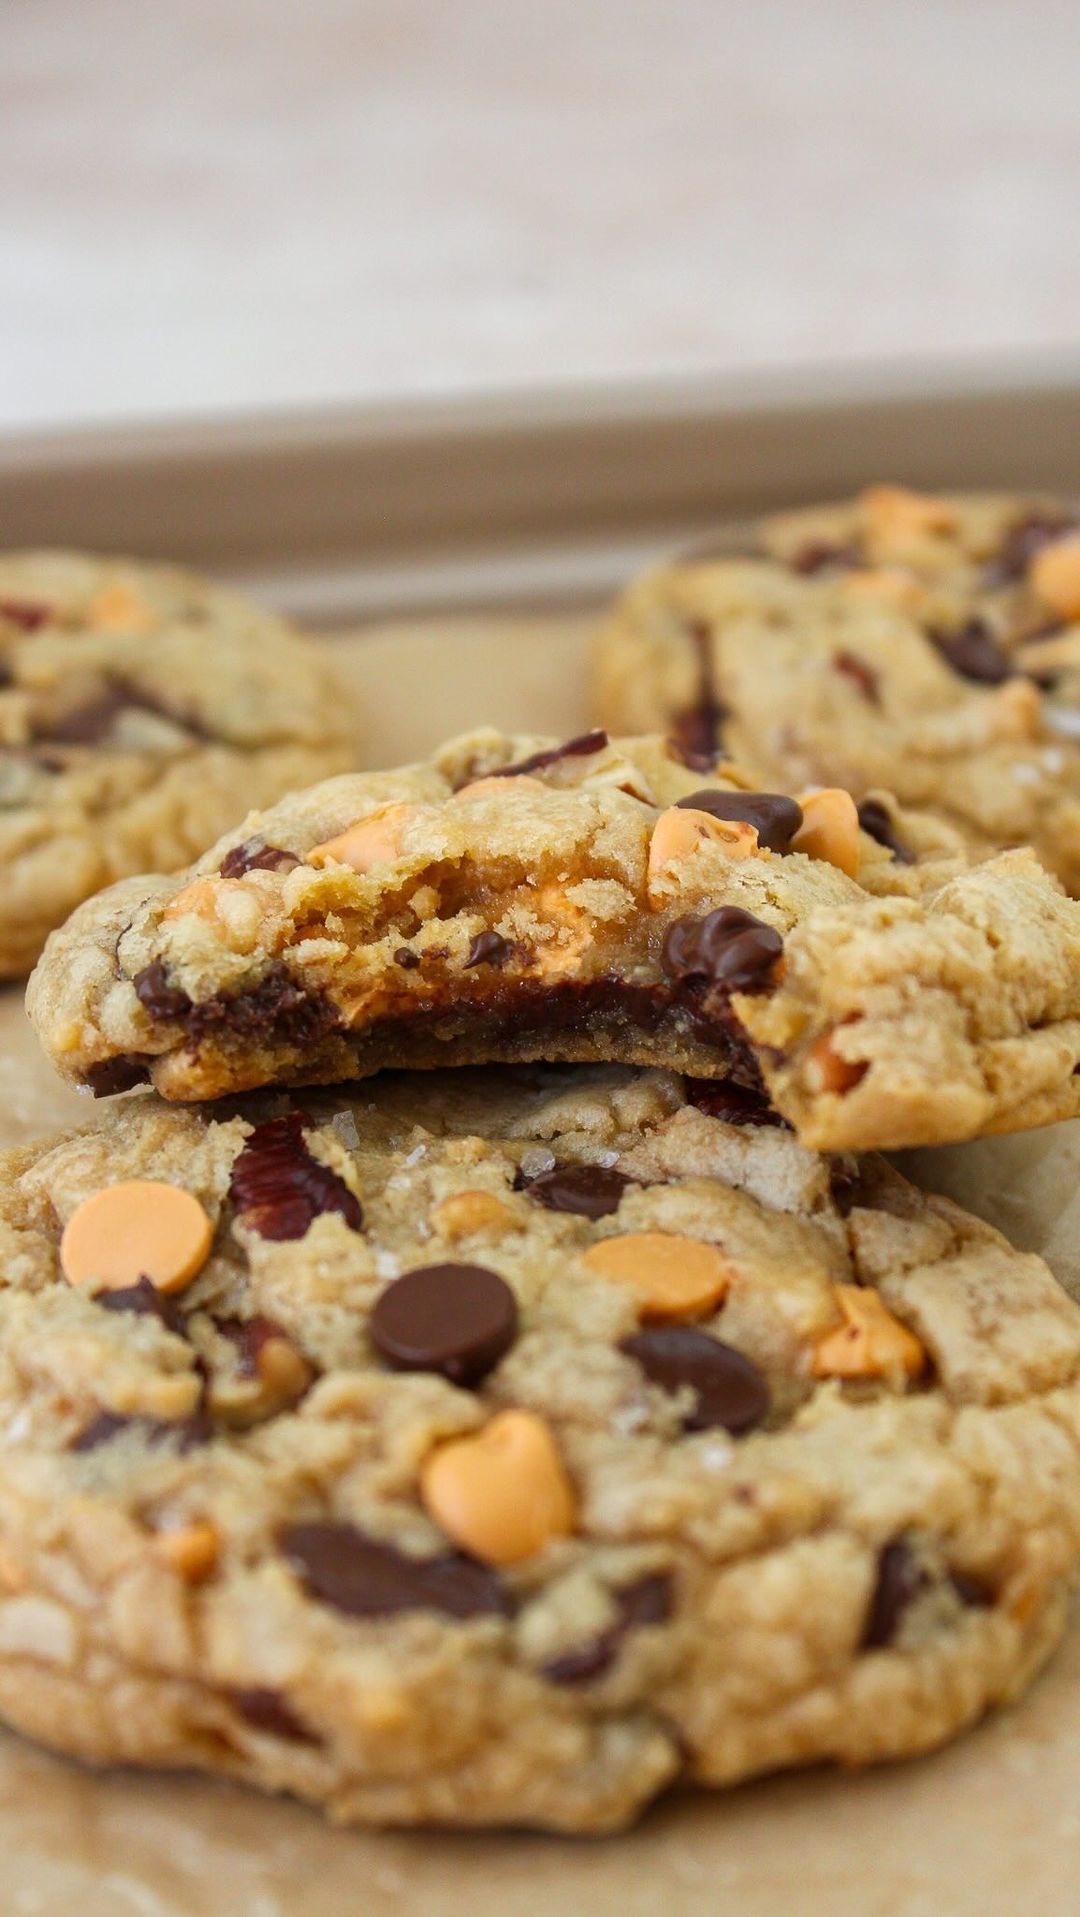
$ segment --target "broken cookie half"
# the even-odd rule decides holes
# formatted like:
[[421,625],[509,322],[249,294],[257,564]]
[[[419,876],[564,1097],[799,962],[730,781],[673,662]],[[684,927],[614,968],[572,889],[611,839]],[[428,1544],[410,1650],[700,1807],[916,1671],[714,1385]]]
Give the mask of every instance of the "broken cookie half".
[[563,745],[483,731],[452,742],[424,766],[333,779],[251,818],[184,874],[124,881],[88,903],[53,937],[30,985],[28,1008],[45,1049],[65,1077],[102,1095],[148,1080],[169,1100],[211,1098],[268,1084],[331,1083],[383,1069],[534,1060],[657,1064],[763,1091],[813,1148],[892,1147],[1028,1127],[1080,1110],[1080,912],[1029,852],[1012,852],[969,869],[950,830],[877,797],[872,818],[839,789],[790,796],[752,790],[732,766],[702,773],[659,738],[613,741],[596,732]]

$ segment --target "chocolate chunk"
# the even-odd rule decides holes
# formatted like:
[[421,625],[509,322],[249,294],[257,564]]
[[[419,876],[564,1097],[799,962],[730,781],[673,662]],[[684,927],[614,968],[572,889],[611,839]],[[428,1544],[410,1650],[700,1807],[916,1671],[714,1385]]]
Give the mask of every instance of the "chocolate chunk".
[[779,853],[787,852],[793,837],[803,822],[802,810],[795,800],[780,794],[725,791],[705,788],[677,801],[677,807],[701,811],[717,819],[745,821],[757,829],[759,844]]
[[369,1537],[347,1522],[316,1521],[289,1524],[279,1538],[286,1558],[311,1595],[349,1615],[361,1617],[388,1616],[418,1610],[428,1610],[461,1619],[481,1615],[510,1615],[511,1599],[494,1573],[460,1553],[448,1553],[436,1558],[417,1559]]
[[464,963],[464,970],[482,964],[500,966],[506,962],[513,950],[512,944],[493,930],[486,930],[474,936]]
[[714,766],[720,747],[723,722],[729,714],[719,698],[714,676],[710,630],[706,623],[698,621],[688,627],[688,636],[696,654],[698,687],[692,704],[673,716],[671,741],[682,760],[691,770],[710,770]]
[[148,1055],[131,1054],[101,1061],[88,1067],[84,1075],[87,1085],[95,1098],[113,1096],[129,1090],[149,1080]]
[[700,977],[731,990],[762,990],[784,945],[779,932],[740,907],[722,906],[703,918],[682,917],[671,925],[664,939],[661,961],[665,975],[679,982]]
[[858,807],[858,818],[861,829],[882,846],[890,850],[899,863],[914,864],[916,855],[898,833],[893,818],[887,806],[880,800],[871,798],[863,801]]
[[489,774],[482,776],[501,777],[513,777],[531,774],[546,769],[567,757],[590,756],[605,749],[609,742],[607,731],[594,729],[553,748],[538,752],[510,766],[495,769]]
[[229,879],[238,879],[253,870],[289,870],[301,863],[295,855],[283,849],[269,844],[259,836],[255,836],[228,851],[219,868],[220,876]]
[[991,562],[984,576],[984,583],[992,588],[1015,583],[1024,577],[1032,560],[1043,548],[1076,528],[1076,521],[1062,515],[1056,516],[1044,513],[1030,513],[1014,524],[1006,534],[995,560]]
[[0,619],[26,632],[32,632],[38,629],[48,621],[52,615],[52,608],[46,604],[12,599],[0,600]]
[[885,1545],[879,1554],[877,1577],[863,1629],[862,1649],[884,1648],[893,1641],[906,1611],[928,1582],[928,1575],[916,1558],[909,1543],[901,1536]]
[[151,1418],[103,1412],[72,1441],[70,1448],[73,1452],[84,1453],[98,1449],[124,1430],[138,1429],[149,1446],[156,1448],[166,1444],[175,1444],[177,1450],[183,1453],[209,1442],[213,1435],[213,1427],[204,1413],[200,1412],[183,1420],[169,1422]]
[[711,1080],[688,1078],[684,1080],[684,1090],[688,1102],[706,1115],[739,1127],[773,1127],[792,1130],[788,1121],[772,1107],[764,1093],[729,1079]]
[[402,969],[407,970],[417,969],[421,962],[420,956],[414,951],[407,947],[401,947],[396,950],[393,955],[394,962]]
[[516,1339],[519,1313],[514,1292],[498,1274],[482,1266],[447,1263],[415,1268],[391,1283],[376,1302],[368,1326],[371,1342],[394,1369],[435,1371],[460,1386],[475,1387],[497,1364]]
[[259,1356],[265,1345],[273,1341],[283,1341],[291,1346],[294,1342],[280,1325],[268,1317],[257,1314],[248,1319],[228,1318],[215,1320],[216,1329],[233,1345],[237,1353],[237,1371],[242,1378],[256,1378],[259,1373]]
[[137,998],[153,1018],[163,1020],[174,1020],[184,1017],[191,1008],[191,1000],[183,990],[169,984],[164,960],[158,957],[136,975],[133,982]]
[[134,1286],[99,1291],[94,1296],[94,1302],[108,1310],[129,1312],[156,1317],[169,1330],[181,1336],[186,1335],[186,1318],[177,1301],[162,1291],[145,1276],[141,1276]]
[[880,706],[880,685],[879,676],[867,662],[851,651],[844,649],[835,653],[832,660],[835,669],[850,679],[855,685],[866,702],[876,706]]
[[206,741],[214,736],[200,721],[190,714],[178,714],[120,679],[111,679],[101,693],[36,732],[35,737],[49,743],[73,745],[91,745],[101,743],[113,730],[117,719],[127,711],[140,711],[165,720],[196,738]]
[[360,1231],[363,1223],[361,1204],[339,1175],[312,1155],[305,1140],[303,1114],[294,1112],[265,1122],[254,1129],[232,1167],[230,1197],[244,1223],[264,1238],[280,1242],[303,1238],[316,1217],[330,1211],[341,1215],[350,1229]]
[[248,991],[232,994],[219,994],[193,1005],[185,1021],[187,1035],[194,1046],[207,1039],[228,1045],[231,1040],[242,1045],[256,1039],[304,1054],[312,1051],[340,1022],[339,1012],[329,999],[317,993],[307,992],[295,982],[284,965],[278,962],[272,964],[257,985]]
[[756,1365],[734,1348],[704,1332],[689,1326],[660,1326],[641,1331],[622,1341],[620,1349],[639,1364],[649,1380],[669,1392],[688,1385],[696,1395],[696,1407],[685,1420],[685,1430],[698,1431],[720,1427],[737,1434],[761,1424],[770,1409],[768,1385]]
[[954,1568],[949,1575],[950,1582],[961,1603],[970,1608],[988,1608],[994,1604],[996,1595],[992,1588],[980,1579]]
[[856,547],[818,539],[809,541],[795,551],[787,562],[791,570],[803,576],[813,576],[829,570],[849,570],[861,565],[861,556]]
[[565,1164],[556,1166],[529,1181],[526,1188],[530,1196],[552,1211],[577,1214],[595,1220],[615,1212],[620,1204],[623,1193],[633,1181],[613,1167]]
[[664,1623],[672,1612],[672,1583],[669,1574],[659,1573],[647,1576],[613,1595],[618,1606],[618,1616],[611,1626],[588,1644],[555,1657],[542,1666],[542,1673],[552,1684],[575,1685],[593,1681],[607,1673],[613,1665],[624,1640],[632,1629]]
[[267,1734],[292,1742],[317,1743],[319,1739],[301,1723],[284,1697],[273,1689],[261,1687],[231,1689],[229,1696],[238,1713],[254,1728]]
[[959,675],[976,683],[998,685],[1016,674],[1015,668],[986,624],[976,617],[955,633],[949,634],[935,632],[930,634],[947,661]]

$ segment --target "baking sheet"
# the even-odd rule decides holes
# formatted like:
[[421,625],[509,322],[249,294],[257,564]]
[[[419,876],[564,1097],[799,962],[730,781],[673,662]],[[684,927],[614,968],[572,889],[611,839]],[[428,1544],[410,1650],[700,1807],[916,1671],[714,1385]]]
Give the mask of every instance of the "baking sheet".
[[[985,1917],[1030,1910],[1042,1917],[1076,1917],[1080,1865],[1080,1618],[1064,1649],[1027,1698],[938,1755],[852,1777],[825,1770],[762,1781],[725,1795],[694,1794],[660,1804],[633,1833],[607,1840],[332,1830],[312,1811],[202,1779],[90,1773],[0,1732],[0,1910],[15,1917],[345,1917],[550,1917],[553,1909],[606,1917],[713,1917],[721,1909],[752,1917]],[[585,618],[457,620],[382,627],[335,642],[335,658],[366,702],[377,757],[388,764],[421,754],[442,735],[477,722],[570,735],[585,724]],[[1080,1123],[1016,1140],[989,1141],[963,1149],[906,1155],[915,1170],[1011,1228],[1021,1242],[1056,1253],[1074,1276]],[[15,989],[0,995],[0,1144],[102,1112],[61,1087],[38,1056]]]

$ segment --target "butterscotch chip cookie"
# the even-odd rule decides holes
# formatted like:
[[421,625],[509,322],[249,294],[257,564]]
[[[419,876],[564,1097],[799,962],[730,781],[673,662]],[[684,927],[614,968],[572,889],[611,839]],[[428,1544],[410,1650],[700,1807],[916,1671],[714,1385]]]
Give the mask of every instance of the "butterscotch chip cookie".
[[44,552],[0,555],[0,977],[29,971],[51,929],[98,888],[135,871],[175,869],[195,856],[253,803],[269,803],[287,790],[355,762],[349,715],[321,660],[284,623],[223,589],[167,567]]
[[860,802],[884,787],[910,806],[927,808],[960,831],[973,854],[1029,843],[1075,895],[1080,887],[1080,516],[1057,503],[1002,496],[937,497],[879,486],[846,504],[792,513],[765,521],[749,554],[691,554],[640,579],[621,597],[604,626],[597,651],[595,702],[603,722],[622,729],[671,729],[691,757],[709,765],[718,751],[734,754],[761,781],[790,789],[817,783],[849,789]]
[[[829,1758],[854,1766],[932,1748],[1023,1687],[1061,1635],[1066,1580],[1080,1553],[1080,1315],[1043,1266],[946,1201],[920,1196],[881,1161],[816,1158],[751,1095],[655,1072],[590,1067],[407,1075],[291,1106],[281,1094],[221,1116],[136,1098],[101,1127],[0,1158],[0,1716],[45,1743],[88,1760],[208,1769],[313,1801],[341,1820],[537,1825],[584,1832],[620,1826],[677,1779],[722,1786],[762,1771]],[[117,1288],[113,1239],[123,1228],[134,1263],[175,1274],[175,1238],[137,1194],[173,1185],[213,1233],[199,1265],[170,1290],[146,1277]],[[94,1207],[113,1193],[94,1281]],[[81,1269],[66,1271],[64,1243],[78,1232]]]
[[814,1148],[891,1147],[1044,1123],[1080,1109],[1080,914],[1029,852],[966,868],[954,833],[878,799],[874,833],[861,829],[853,801],[840,789],[791,798],[745,788],[735,768],[694,772],[660,738],[610,742],[600,733],[562,745],[487,732],[453,741],[427,765],[330,781],[251,818],[182,876],[126,881],[83,906],[51,941],[29,987],[28,1008],[46,1051],[68,1080],[102,1094],[148,1079],[170,1100],[214,1097],[264,1084],[343,1081],[382,1069],[545,1059],[663,1065],[764,1087]]

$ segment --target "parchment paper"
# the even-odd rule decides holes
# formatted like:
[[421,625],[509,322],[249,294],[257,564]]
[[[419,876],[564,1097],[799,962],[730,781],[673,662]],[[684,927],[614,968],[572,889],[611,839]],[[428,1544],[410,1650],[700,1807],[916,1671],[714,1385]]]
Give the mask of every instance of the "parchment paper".
[[[605,1840],[332,1830],[303,1808],[195,1778],[92,1774],[0,1732],[0,1913],[13,1917],[407,1917],[707,1917],[1010,1917],[1076,1917],[1080,1894],[1080,1626],[1026,1700],[936,1756],[851,1777],[826,1770],[768,1780],[715,1798],[697,1794],[661,1804],[632,1834]],[[510,728],[572,733],[586,724],[581,621],[453,622],[339,641],[336,654],[368,706],[371,762],[395,763],[481,718]],[[1080,1122],[1037,1135],[904,1155],[905,1170],[980,1211],[1025,1246],[1042,1250],[1065,1279],[1080,1279]],[[0,1145],[101,1113],[55,1082],[36,1052],[16,989],[0,994]]]

